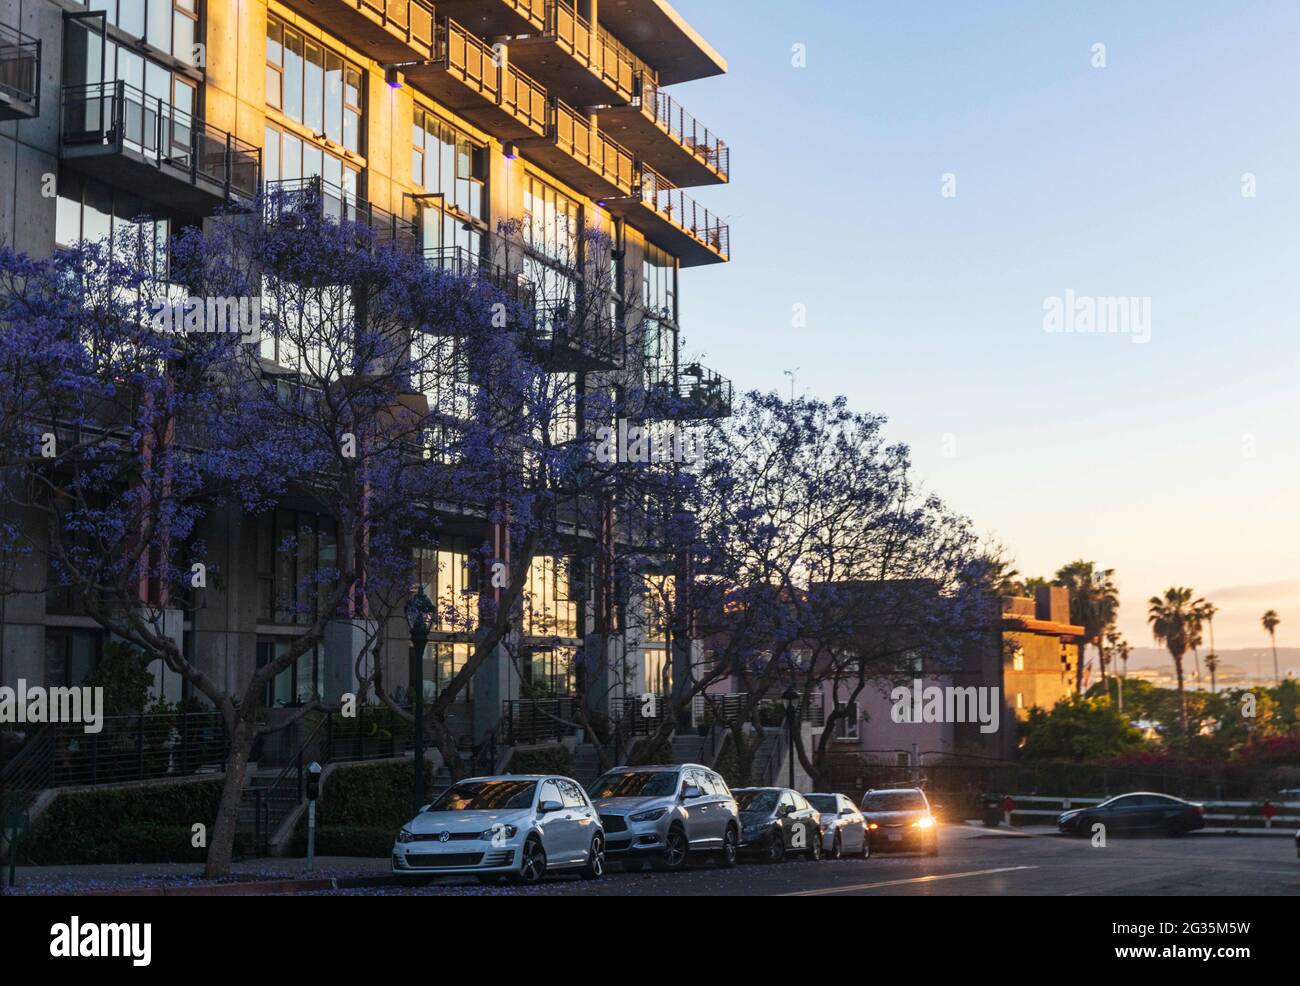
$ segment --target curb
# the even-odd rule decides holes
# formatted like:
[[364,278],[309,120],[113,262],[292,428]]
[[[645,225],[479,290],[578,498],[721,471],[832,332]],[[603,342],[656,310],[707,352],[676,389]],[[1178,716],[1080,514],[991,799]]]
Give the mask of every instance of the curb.
[[90,891],[80,895],[89,896],[235,896],[269,894],[281,894],[336,889],[340,882],[334,878],[317,878],[311,879],[271,880],[199,885],[162,886],[116,890]]

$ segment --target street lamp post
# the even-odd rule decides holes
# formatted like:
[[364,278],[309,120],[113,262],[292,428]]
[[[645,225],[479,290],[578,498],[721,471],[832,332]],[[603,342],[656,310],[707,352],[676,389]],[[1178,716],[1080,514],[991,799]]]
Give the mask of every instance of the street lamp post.
[[434,617],[435,606],[420,588],[406,604],[405,614],[410,634],[409,680],[413,698],[414,734],[414,807],[417,814],[424,803],[423,659]]
[[787,718],[788,746],[789,776],[789,786],[792,790],[795,786],[794,760],[795,754],[794,730],[795,726],[795,708],[799,698],[799,693],[790,685],[782,696],[785,706]]

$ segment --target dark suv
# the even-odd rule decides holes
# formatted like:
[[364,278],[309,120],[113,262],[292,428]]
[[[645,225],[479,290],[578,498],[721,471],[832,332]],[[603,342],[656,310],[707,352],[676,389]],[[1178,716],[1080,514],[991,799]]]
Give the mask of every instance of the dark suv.
[[925,793],[918,788],[900,789],[871,789],[864,794],[861,807],[866,822],[871,851],[914,851],[936,856],[938,852],[938,826]]

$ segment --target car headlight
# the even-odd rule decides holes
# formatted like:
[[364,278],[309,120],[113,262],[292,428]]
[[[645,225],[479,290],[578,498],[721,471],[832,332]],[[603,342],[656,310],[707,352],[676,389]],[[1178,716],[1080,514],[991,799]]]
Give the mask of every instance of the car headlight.
[[752,835],[760,833],[766,827],[764,823],[754,823],[756,824],[745,825],[743,828],[743,832],[747,835]]
[[497,824],[479,834],[479,838],[484,841],[497,841],[512,838],[517,835],[518,830],[517,826],[510,824]]
[[634,813],[628,816],[629,820],[633,822],[648,822],[657,820],[663,817],[668,812],[668,808],[664,807],[662,808],[652,809],[640,812]]
[[408,843],[414,841],[414,834],[408,829],[402,828],[397,837],[397,843]]
[[866,824],[867,829],[873,831],[878,830],[879,826],[878,823],[871,822]]
[[917,827],[923,829],[933,827],[935,823],[933,818],[929,816],[924,816],[912,823],[912,827]]

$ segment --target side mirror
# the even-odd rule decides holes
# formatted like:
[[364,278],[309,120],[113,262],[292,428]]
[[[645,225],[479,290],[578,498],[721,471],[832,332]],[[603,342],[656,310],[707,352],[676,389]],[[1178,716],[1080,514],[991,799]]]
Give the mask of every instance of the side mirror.
[[702,791],[697,785],[687,785],[683,788],[682,795],[682,800],[689,800],[698,798],[702,796]]
[[789,804],[781,804],[778,810],[778,815],[785,816],[791,814],[794,810],[794,806]]
[[544,815],[560,811],[563,807],[561,803],[553,800],[549,800],[540,803],[538,809],[538,815]]

